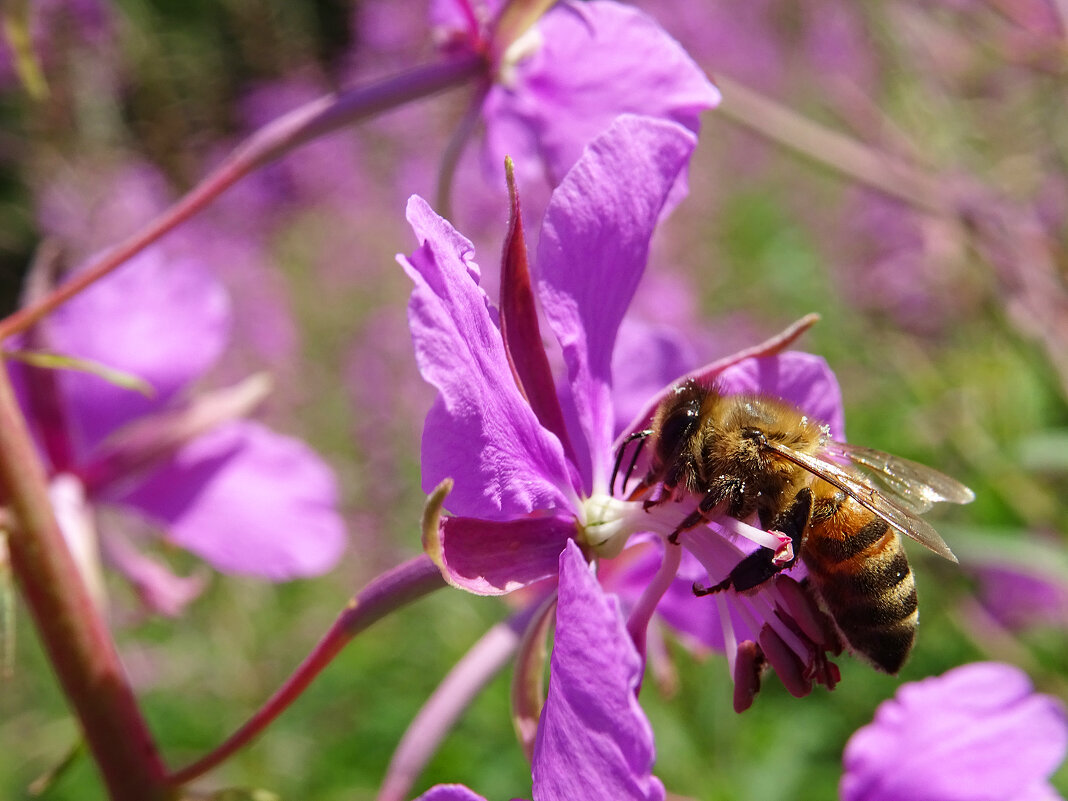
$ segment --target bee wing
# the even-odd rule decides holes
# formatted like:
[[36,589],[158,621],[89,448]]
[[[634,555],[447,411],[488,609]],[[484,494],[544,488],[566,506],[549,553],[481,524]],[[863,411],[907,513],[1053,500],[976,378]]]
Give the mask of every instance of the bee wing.
[[921,518],[891,501],[876,489],[842,466],[828,460],[792,449],[787,446],[768,441],[767,446],[789,460],[839,489],[858,503],[882,519],[895,530],[919,542],[937,554],[954,562],[958,561],[948,546],[931,525]]
[[874,478],[908,511],[918,514],[928,511],[934,503],[945,502],[964,504],[974,500],[974,494],[970,489],[954,479],[925,465],[876,450],[833,441],[829,446],[830,451],[842,454],[852,462],[869,470]]

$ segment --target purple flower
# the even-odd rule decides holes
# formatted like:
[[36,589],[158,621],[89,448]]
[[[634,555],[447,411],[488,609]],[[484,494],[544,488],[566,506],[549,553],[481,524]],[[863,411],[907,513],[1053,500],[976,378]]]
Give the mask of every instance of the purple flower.
[[[651,773],[655,755],[651,728],[637,701],[636,692],[642,673],[642,661],[630,639],[616,600],[605,595],[577,545],[570,541],[559,557],[559,583],[555,641],[550,667],[549,689],[540,720],[532,765],[534,797],[541,801],[568,801],[578,798],[594,801],[661,801],[665,796],[663,784]],[[482,798],[461,785],[437,786],[420,797],[420,801],[475,801]]]
[[[487,168],[498,176],[506,155],[514,159],[524,184],[544,177],[555,187],[577,160],[587,143],[606,130],[618,114],[631,113],[673,121],[697,134],[700,111],[717,106],[721,95],[678,43],[644,12],[610,0],[557,3],[532,26],[521,32],[511,25],[524,3],[479,3],[439,0],[432,7],[432,18],[450,47],[488,53],[495,77],[481,109],[486,127],[485,156]],[[674,201],[685,195],[685,177],[680,175]]]
[[655,756],[651,729],[636,699],[642,672],[642,660],[630,640],[616,601],[605,595],[575,542],[570,540],[560,557],[556,633],[550,668],[550,683],[534,750],[533,777],[539,799],[664,799],[664,787],[651,773]]
[[846,747],[840,794],[843,801],[1004,801],[1061,798],[1047,781],[1064,758],[1068,743],[1068,724],[1063,704],[1056,698],[1035,693],[1028,677],[1016,667],[998,663],[977,663],[955,668],[942,676],[902,686],[893,699],[880,704],[873,722],[856,732]]
[[[493,308],[479,284],[480,272],[469,243],[417,196],[409,202],[408,215],[421,246],[401,263],[415,284],[408,315],[421,374],[440,392],[424,426],[422,454],[424,488],[429,491],[448,477],[455,483],[446,504],[452,513],[424,543],[450,583],[477,594],[502,594],[557,575],[559,553],[574,539],[590,558],[609,559],[619,554],[633,534],[651,532],[666,538],[686,514],[670,503],[651,508],[614,496],[609,485],[617,433],[611,364],[617,330],[643,272],[650,238],[675,179],[693,148],[693,135],[677,124],[625,115],[591,145],[553,193],[541,231],[535,268],[536,288],[529,281],[517,218],[506,252],[500,309]],[[838,675],[822,656],[835,640],[809,600],[789,580],[775,581],[744,597],[727,592],[714,599],[694,599],[687,575],[687,614],[723,627],[729,656],[744,655],[731,671],[743,678],[750,699],[755,675],[765,655],[796,694],[807,692],[813,679],[832,686]],[[795,403],[841,438],[842,421],[838,388],[823,361],[800,353],[746,359],[742,353],[695,372],[706,381],[715,377],[727,392],[767,392]],[[759,546],[780,550],[783,538],[725,516],[682,535],[690,570],[703,570],[705,579],[720,582],[745,554]],[[634,601],[631,628],[639,642],[659,597],[674,581],[681,549],[666,546],[661,569]],[[568,378],[558,394],[536,321],[534,290],[560,348]],[[669,387],[649,400],[635,427],[640,427]]]
[[979,584],[978,599],[989,613],[1003,626],[1016,630],[1039,626],[1068,627],[1068,582],[1063,575],[1043,564],[1026,565],[991,564],[987,565],[965,565],[977,577]]
[[[38,327],[21,344],[28,350],[42,349],[99,363],[140,378],[153,389],[149,398],[90,373],[22,367],[13,369],[21,400],[49,468],[57,511],[71,547],[91,564],[97,553],[129,577],[142,600],[153,610],[173,614],[199,590],[199,581],[178,580],[139,552],[134,543],[149,528],[163,531],[165,540],[193,552],[219,570],[281,580],[322,573],[334,565],[344,546],[344,526],[336,510],[337,490],[333,473],[306,445],[241,418],[265,397],[266,379],[257,376],[232,387],[192,397],[189,388],[219,360],[230,332],[230,302],[208,267],[191,253],[179,254],[156,247],[68,302]],[[102,510],[120,511],[121,521],[100,518]]]
[[853,190],[846,204],[846,212],[841,216],[839,237],[832,246],[843,279],[840,283],[852,302],[867,310],[890,316],[898,326],[920,334],[937,333],[967,313],[974,302],[959,264],[959,253],[963,246],[959,234],[951,225],[917,213],[906,204],[870,190]]
[[439,785],[432,788],[418,798],[417,801],[487,801],[484,797],[462,785]]
[[[290,316],[284,282],[270,268],[270,259],[262,244],[268,238],[259,224],[266,210],[261,175],[258,187],[236,186],[237,199],[227,201],[169,234],[150,258],[174,264],[197,262],[199,271],[210,264],[210,270],[226,287],[213,286],[227,297],[229,331],[222,368],[232,377],[248,375],[251,364],[292,362],[297,349],[297,333]],[[43,230],[60,241],[70,263],[78,263],[129,235],[167,207],[174,200],[172,188],[156,167],[134,157],[105,166],[93,161],[79,162],[74,169],[62,171],[41,188],[37,200],[37,217]]]
[[991,620],[1012,632],[1038,627],[1068,628],[1068,560],[1057,538],[1045,538],[1039,532],[1021,532],[1016,537],[984,535],[972,530],[961,558],[961,565],[975,580],[975,599],[979,605],[970,604],[964,607],[965,621],[979,616],[978,626],[988,625]]

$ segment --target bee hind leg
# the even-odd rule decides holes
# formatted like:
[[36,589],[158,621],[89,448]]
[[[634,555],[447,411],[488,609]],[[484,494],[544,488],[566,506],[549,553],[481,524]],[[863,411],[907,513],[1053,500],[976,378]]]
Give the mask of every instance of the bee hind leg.
[[779,572],[792,566],[796,563],[805,531],[808,525],[812,507],[812,494],[810,489],[806,488],[799,491],[792,504],[775,518],[769,529],[783,532],[792,539],[794,558],[785,563],[777,565],[774,560],[775,552],[768,548],[759,548],[739,562],[731,571],[726,579],[710,587],[704,587],[696,583],[693,586],[693,592],[697,597],[724,591],[733,587],[736,591],[741,592],[756,588],[770,579]]

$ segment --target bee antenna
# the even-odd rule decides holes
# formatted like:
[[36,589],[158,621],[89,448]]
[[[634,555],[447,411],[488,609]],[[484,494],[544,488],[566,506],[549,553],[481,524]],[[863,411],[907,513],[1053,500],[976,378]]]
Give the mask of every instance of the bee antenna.
[[631,433],[623,440],[618,449],[610,483],[610,494],[614,494],[615,483],[622,463],[627,445],[634,440],[639,440],[639,444],[635,451],[625,474],[621,489],[625,488],[626,484],[630,479],[646,440],[652,433],[651,428]]
[[631,460],[623,480],[623,488],[628,483],[632,475],[636,465],[636,463],[647,441],[648,433],[640,439],[638,446],[635,449]]

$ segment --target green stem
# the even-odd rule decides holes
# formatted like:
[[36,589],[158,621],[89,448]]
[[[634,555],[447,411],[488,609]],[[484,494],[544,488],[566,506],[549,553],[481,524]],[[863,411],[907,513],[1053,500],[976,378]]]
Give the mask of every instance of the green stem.
[[99,256],[46,296],[0,321],[0,341],[28,328],[57,307],[118,267],[204,208],[241,178],[316,138],[346,125],[460,84],[488,69],[483,56],[471,55],[414,69],[370,86],[319,99],[299,108],[259,130],[234,150],[217,168],[180,200],[123,242]]
[[167,781],[176,786],[184,784],[212,769],[249,743],[294,702],[341,650],[358,634],[375,622],[393,611],[446,585],[439,569],[427,556],[421,555],[374,579],[349,602],[327,633],[287,680],[248,721],[218,747],[194,763],[171,774]]
[[4,366],[0,363],[0,495],[10,511],[12,527],[7,540],[12,568],[37,630],[64,691],[80,721],[86,741],[114,801],[160,801],[173,798],[173,791],[166,786],[165,771],[124,670],[105,621],[88,593],[53,514],[45,471],[21,414]]

